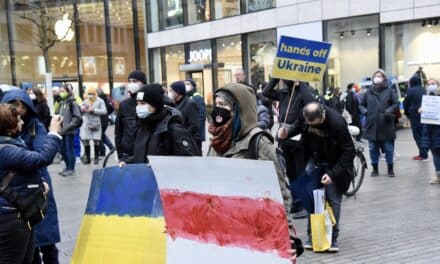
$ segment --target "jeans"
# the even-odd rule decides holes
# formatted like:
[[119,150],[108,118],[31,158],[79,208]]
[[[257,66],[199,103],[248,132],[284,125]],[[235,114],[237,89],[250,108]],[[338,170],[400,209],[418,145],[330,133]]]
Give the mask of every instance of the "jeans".
[[377,165],[379,161],[380,150],[383,149],[384,153],[385,151],[385,156],[387,164],[393,164],[394,145],[394,141],[392,140],[380,141],[375,141],[369,140],[369,149],[371,161],[372,165]]
[[80,129],[77,129],[75,134],[74,137],[74,151],[75,157],[80,157],[81,155],[81,144],[80,133]]
[[18,218],[16,213],[0,215],[0,263],[17,264],[28,264],[32,263],[34,252],[34,234],[33,230],[30,230],[26,224],[22,220]]
[[[337,192],[335,184],[325,185],[325,193],[326,199],[329,203],[333,210],[334,215],[336,220],[336,223],[332,230],[332,244],[336,243],[338,238],[339,232],[339,226],[341,209],[341,205],[343,194]],[[319,165],[311,170],[306,170],[306,174],[310,177],[317,178],[321,179],[322,175],[324,175],[326,170],[326,166]],[[307,234],[309,238],[311,237],[310,214],[308,217]],[[308,165],[307,167],[309,167],[309,163]],[[313,192],[311,195],[313,196]]]
[[420,117],[418,118],[411,118],[410,120],[413,137],[419,150],[419,156],[426,159],[428,156],[428,150],[422,147],[421,142],[423,127],[421,123],[420,122]]
[[64,135],[63,137],[60,151],[66,166],[66,169],[69,170],[74,171],[75,169],[75,162],[76,156],[75,158],[74,143],[74,139],[75,135],[71,134],[73,135]]
[[433,157],[434,165],[436,173],[437,176],[440,177],[440,148],[431,148],[432,155]]
[[[50,244],[52,245],[43,246],[35,248],[33,263],[34,264],[42,264],[40,263],[49,264],[57,264],[59,263],[58,258],[58,250],[55,244]],[[40,253],[41,251],[42,256],[41,258]]]

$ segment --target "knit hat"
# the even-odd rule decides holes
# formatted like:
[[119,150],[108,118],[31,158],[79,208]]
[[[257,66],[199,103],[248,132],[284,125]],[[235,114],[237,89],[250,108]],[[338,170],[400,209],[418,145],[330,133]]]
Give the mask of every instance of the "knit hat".
[[128,77],[128,79],[135,79],[143,83],[144,84],[146,84],[146,76],[144,72],[143,74],[143,72],[139,70],[134,70],[136,71],[131,72]]
[[415,75],[411,77],[409,81],[409,85],[410,87],[414,87],[421,86],[421,79],[417,76]]
[[231,108],[232,109],[234,109],[236,100],[235,99],[232,94],[231,94],[227,91],[220,90],[215,93],[215,97],[219,97],[223,99]]
[[155,108],[158,112],[164,108],[164,91],[161,85],[159,84],[147,84],[149,85],[144,85],[137,93],[136,97],[137,101],[143,101],[149,104]]
[[387,78],[385,71],[383,69],[379,69],[373,73],[373,78],[376,73],[381,73],[384,78],[384,79],[388,79]]
[[177,93],[181,95],[186,95],[185,83],[182,81],[175,81],[177,82],[173,82],[170,87]]

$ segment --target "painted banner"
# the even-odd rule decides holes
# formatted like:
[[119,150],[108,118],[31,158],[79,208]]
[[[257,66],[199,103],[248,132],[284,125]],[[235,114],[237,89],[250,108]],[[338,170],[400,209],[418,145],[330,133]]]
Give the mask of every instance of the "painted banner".
[[281,36],[279,43],[277,52],[272,69],[272,77],[280,78],[281,79],[315,82],[320,81],[326,68],[327,62],[331,47],[330,43],[309,40],[285,36]]
[[[286,217],[280,190],[273,162],[252,160],[200,157],[173,157],[149,156],[151,169],[145,165],[128,165],[122,168],[115,167],[95,171],[86,212],[81,229],[72,263],[165,263],[172,264],[183,263],[218,264],[231,263],[284,264],[291,263],[289,259],[290,242]],[[142,206],[138,206],[137,200],[142,201]]]
[[422,103],[421,107],[422,111],[421,116],[421,123],[424,124],[429,124],[440,125],[440,96],[432,96],[424,95],[422,98]]

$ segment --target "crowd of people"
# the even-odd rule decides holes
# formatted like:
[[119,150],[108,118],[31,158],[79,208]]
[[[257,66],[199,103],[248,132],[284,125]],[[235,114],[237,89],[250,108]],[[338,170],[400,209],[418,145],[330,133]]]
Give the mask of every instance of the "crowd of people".
[[[134,163],[149,163],[148,157],[154,155],[191,156],[209,156],[265,160],[273,161],[285,206],[293,248],[300,255],[303,247],[312,250],[310,219],[304,245],[295,237],[292,213],[304,212],[302,216],[309,218],[314,211],[313,190],[323,187],[336,219],[329,252],[337,252],[342,198],[353,176],[354,143],[348,129],[348,124],[357,126],[368,143],[373,177],[379,176],[379,156],[384,152],[388,177],[395,177],[394,154],[397,121],[400,112],[398,99],[383,70],[378,70],[372,74],[372,85],[364,90],[352,82],[344,93],[332,88],[322,97],[305,82],[270,78],[268,83],[261,82],[254,86],[246,82],[246,74],[242,68],[233,72],[234,82],[215,90],[213,110],[208,114],[203,96],[197,92],[197,84],[191,79],[172,82],[168,87],[155,83],[148,83],[145,74],[138,70],[131,72],[127,79],[127,98],[115,105],[99,88],[87,87],[82,98],[74,94],[73,85],[65,84],[54,94],[56,115],[52,117],[44,95],[40,89],[12,90],[4,94],[0,108],[0,254],[0,263],[58,263],[58,251],[55,244],[60,241],[57,210],[47,167],[60,151],[65,167],[59,174],[66,177],[75,175],[76,160],[80,157],[83,164],[99,164],[100,155],[105,155],[106,147],[111,151],[116,150],[119,166]],[[419,152],[413,160],[428,161],[428,149],[432,153],[436,174],[431,183],[440,183],[440,126],[422,124],[420,120],[422,95],[440,96],[439,82],[428,78],[425,88],[419,76],[415,75],[410,80],[408,94],[403,102],[404,112],[411,122],[412,130]],[[108,115],[114,111],[116,115],[114,145],[105,133],[109,123]],[[26,205],[10,197],[25,197],[33,195]],[[42,195],[48,195],[47,206],[36,201]],[[207,153],[203,153],[203,142],[209,137]],[[276,119],[279,124],[278,130],[272,130]],[[44,219],[36,216],[44,211]]]

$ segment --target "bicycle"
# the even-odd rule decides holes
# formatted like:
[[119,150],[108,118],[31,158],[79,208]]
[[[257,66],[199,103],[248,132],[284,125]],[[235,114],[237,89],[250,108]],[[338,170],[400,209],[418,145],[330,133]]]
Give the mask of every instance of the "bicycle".
[[363,182],[367,165],[366,159],[363,153],[364,147],[361,143],[355,140],[355,137],[359,135],[360,131],[358,127],[352,126],[348,126],[349,131],[355,146],[355,156],[353,162],[353,177],[351,181],[349,189],[345,192],[345,196],[350,197],[356,194]]

